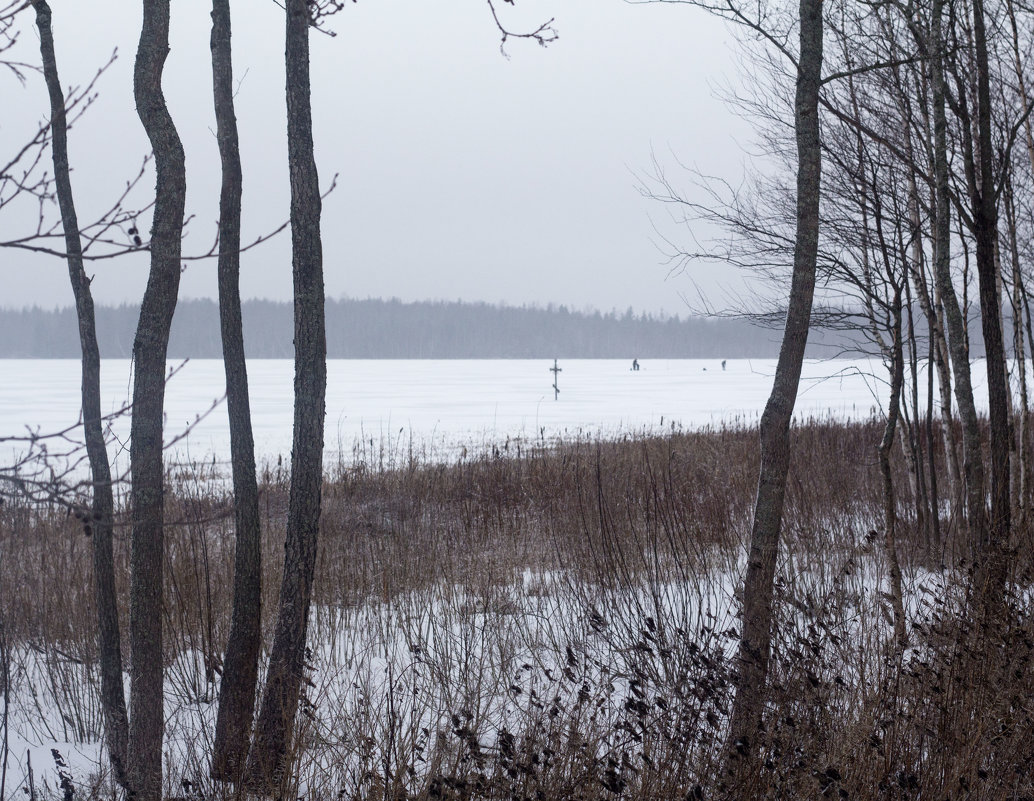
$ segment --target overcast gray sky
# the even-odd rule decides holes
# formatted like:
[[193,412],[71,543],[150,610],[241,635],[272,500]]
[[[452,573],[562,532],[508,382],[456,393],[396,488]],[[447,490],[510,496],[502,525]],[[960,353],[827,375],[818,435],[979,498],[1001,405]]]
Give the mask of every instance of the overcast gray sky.
[[[664,225],[665,211],[639,196],[634,173],[648,171],[652,152],[734,179],[741,169],[750,128],[715,97],[714,86],[733,80],[735,41],[723,24],[687,4],[630,5],[621,0],[518,0],[515,10],[499,2],[507,25],[521,30],[553,16],[561,38],[548,48],[512,39],[504,56],[485,0],[359,0],[331,20],[337,36],[312,35],[313,102],[317,159],[324,186],[338,173],[338,189],[326,200],[322,216],[327,296],[388,297],[546,304],[686,313],[680,295],[737,283],[712,269],[671,277],[656,246],[650,217]],[[119,62],[101,81],[98,101],[72,133],[73,180],[83,220],[117,193],[148,149],[132,103],[132,64],[140,23],[140,4],[51,0],[62,83],[82,83],[118,47]],[[244,172],[244,241],[278,225],[288,214],[283,86],[282,9],[265,1],[234,4],[234,59]],[[188,154],[188,210],[194,214],[185,246],[188,253],[206,250],[214,237],[219,179],[208,62],[209,8],[205,0],[177,0],[172,6],[171,51],[165,71],[166,93]],[[69,305],[72,299],[63,262],[5,251],[3,306]],[[245,297],[290,298],[290,236],[280,238],[244,255],[241,286]],[[42,80],[24,87],[2,75],[6,111],[0,122],[0,146],[8,150],[47,110]],[[101,302],[138,302],[147,278],[145,257],[93,264],[95,297]],[[215,297],[215,262],[191,263],[180,286],[182,297]],[[18,233],[32,218],[6,213],[0,221],[0,238]],[[31,59],[39,42],[32,28],[21,39],[21,57]],[[150,176],[138,196],[145,201],[154,184]]]

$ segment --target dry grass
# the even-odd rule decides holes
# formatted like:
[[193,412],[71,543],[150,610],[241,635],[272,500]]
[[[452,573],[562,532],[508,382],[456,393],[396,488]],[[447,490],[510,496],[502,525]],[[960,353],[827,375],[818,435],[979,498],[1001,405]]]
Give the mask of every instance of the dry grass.
[[[724,729],[736,679],[738,587],[757,477],[757,431],[729,428],[600,442],[577,440],[548,447],[512,441],[444,467],[409,455],[357,452],[327,480],[314,598],[309,685],[295,744],[296,766],[289,791],[310,798],[368,799],[944,798],[1018,799],[1032,796],[1032,631],[1025,573],[1018,566],[1010,625],[992,637],[966,628],[965,568],[951,530],[937,553],[925,552],[902,464],[895,465],[912,640],[904,653],[894,649],[886,599],[880,504],[875,448],[881,425],[813,421],[797,428],[777,592],[779,617],[764,741],[765,767],[759,786],[737,786],[721,772]],[[12,689],[35,681],[37,702],[72,721],[69,740],[97,737],[89,541],[64,510],[0,506],[0,586],[4,632],[14,663]],[[199,799],[225,793],[205,780],[220,651],[228,630],[233,549],[231,507],[219,486],[189,469],[170,479],[166,584],[169,793]],[[285,477],[270,469],[261,484],[265,549],[264,621],[269,635],[277,590],[288,489]],[[127,531],[118,534],[118,581],[126,585]],[[1031,554],[1019,548],[1015,564],[1029,566]]]

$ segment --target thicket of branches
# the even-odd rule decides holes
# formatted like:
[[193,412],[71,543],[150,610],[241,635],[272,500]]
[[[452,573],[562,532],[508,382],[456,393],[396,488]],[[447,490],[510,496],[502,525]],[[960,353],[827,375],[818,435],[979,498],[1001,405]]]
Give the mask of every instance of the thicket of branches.
[[[1016,576],[1015,553],[1029,535],[1032,490],[1027,362],[1033,345],[1028,294],[1034,154],[1029,87],[1032,45],[1030,9],[1013,1],[939,0],[903,3],[801,2],[797,16],[788,7],[730,3],[695,3],[736,23],[754,42],[748,88],[734,99],[757,123],[764,161],[739,185],[690,174],[690,192],[659,162],[643,191],[671,207],[677,221],[706,224],[721,234],[689,248],[668,242],[676,266],[702,258],[729,263],[779,287],[777,309],[739,309],[739,313],[787,319],[781,361],[789,380],[781,386],[779,373],[762,426],[762,468],[744,592],[744,632],[740,645],[741,678],[728,745],[730,770],[757,777],[763,710],[773,624],[773,579],[786,481],[788,408],[793,406],[801,340],[810,325],[863,333],[883,355],[890,395],[878,451],[886,510],[880,533],[890,565],[889,589],[900,649],[909,645],[899,566],[897,493],[889,456],[898,447],[905,457],[916,517],[931,553],[958,533],[966,544],[961,556],[970,576],[971,652],[986,655],[973,666],[979,681],[993,674],[1002,637],[1012,621],[1007,601]],[[968,323],[978,319],[984,342],[990,418],[980,421],[974,398]],[[947,476],[939,481],[934,456],[938,446],[946,452]],[[941,416],[943,443],[934,442],[932,419]],[[818,76],[818,91],[803,105],[804,89]],[[976,720],[990,711],[978,707],[969,710]],[[817,121],[818,139],[804,138]],[[819,32],[809,26],[821,16]]]

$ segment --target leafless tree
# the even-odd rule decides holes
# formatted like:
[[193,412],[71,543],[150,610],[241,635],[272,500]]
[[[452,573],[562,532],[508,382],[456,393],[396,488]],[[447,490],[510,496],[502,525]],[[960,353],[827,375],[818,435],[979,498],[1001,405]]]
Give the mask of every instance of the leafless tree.
[[230,0],[213,0],[211,45],[215,109],[222,170],[219,225],[219,304],[230,432],[236,535],[232,618],[223,667],[211,771],[214,778],[226,781],[239,779],[246,762],[254,711],[261,635],[261,548],[258,494],[239,288],[242,176],[237,125],[234,112]]
[[67,137],[66,104],[58,73],[50,10],[47,0],[33,0],[40,37],[41,59],[51,107],[50,131],[56,191],[65,237],[69,275],[76,303],[82,355],[82,380],[81,385],[83,425],[92,478],[92,512],[86,526],[88,533],[92,534],[95,595],[97,608],[101,681],[101,697],[109,757],[116,780],[125,787],[128,743],[128,723],[123,685],[121,647],[113,558],[114,497],[101,408],[100,381],[100,358],[90,280],[84,269],[78,220],[72,191]]
[[[989,401],[990,432],[991,500],[990,516],[986,529],[979,533],[974,583],[983,614],[999,619],[1005,603],[1006,555],[1011,527],[1010,481],[1010,432],[1009,389],[1002,328],[999,287],[1000,275],[996,257],[998,229],[998,200],[1001,176],[996,173],[996,159],[992,137],[992,117],[990,87],[990,72],[984,0],[972,0],[973,33],[977,88],[976,150],[975,161],[967,136],[964,149],[970,204],[969,225],[976,243],[976,254],[982,327],[985,348]],[[959,96],[958,109],[964,123],[969,123],[964,97]]]
[[162,608],[164,497],[164,476],[162,452],[166,356],[171,323],[177,299],[181,267],[181,243],[185,210],[185,162],[183,148],[166,104],[161,85],[165,60],[169,50],[169,0],[143,0],[143,20],[134,73],[134,92],[137,110],[153,150],[157,177],[151,240],[151,266],[133,349],[135,368],[130,452],[132,523],[130,609],[131,682],[128,763],[129,791],[137,801],[160,801],[164,718],[163,695]]
[[794,115],[798,157],[796,203],[797,221],[793,269],[785,327],[772,390],[760,424],[761,464],[744,587],[743,627],[737,660],[739,679],[729,730],[730,758],[741,757],[748,776],[756,772],[756,743],[763,709],[771,643],[773,588],[790,456],[789,428],[794,408],[809,329],[817,263],[821,169],[818,104],[823,54],[823,0],[801,0],[799,23],[800,45],[797,60],[797,86]]
[[294,287],[295,401],[291,477],[283,575],[274,636],[259,715],[247,766],[248,781],[258,790],[272,794],[283,776],[304,676],[304,656],[321,504],[326,378],[326,346],[319,181],[313,150],[309,62],[309,32],[323,8],[300,0],[286,0],[286,45],[288,152],[291,193],[291,217]]
[[[295,401],[291,478],[283,575],[278,604],[278,612],[264,690],[246,770],[247,780],[254,790],[273,793],[285,777],[295,719],[304,680],[306,638],[321,505],[326,378],[326,343],[321,239],[320,232],[321,198],[313,150],[309,62],[309,30],[319,30],[324,21],[344,6],[334,0],[289,0],[285,3],[288,141],[288,158],[291,181],[291,219],[294,285]],[[546,45],[557,38],[551,20],[528,34],[515,34],[503,26],[492,0],[487,1],[504,41],[515,35]]]
[[[823,6],[821,0],[801,0],[796,23],[773,30],[769,8],[742,6],[736,3],[693,3],[745,26],[793,64],[796,81],[793,126],[796,149],[796,187],[793,194],[795,224],[792,239],[793,265],[783,337],[772,390],[761,421],[761,464],[744,588],[743,628],[737,660],[738,682],[729,731],[729,770],[749,787],[759,768],[757,752],[771,648],[774,582],[790,455],[789,432],[810,325],[818,259],[821,170],[822,159],[819,132],[819,96],[823,58]],[[755,264],[775,258],[791,243],[777,232],[766,247],[749,257]],[[797,27],[799,46],[795,51],[787,46],[792,28]]]
[[[728,769],[740,786],[751,786],[759,770],[758,749],[772,641],[774,583],[790,456],[789,429],[795,403],[811,320],[818,259],[822,158],[820,138],[819,104],[823,59],[823,0],[800,0],[796,25],[772,27],[778,12],[763,6],[747,6],[728,0],[716,3],[692,2],[744,26],[792,64],[796,81],[793,126],[796,147],[795,228],[793,235],[793,265],[782,340],[773,386],[760,423],[761,463],[743,593],[743,624],[737,659],[738,680],[728,735]],[[797,29],[799,46],[795,51],[788,45],[793,27]],[[661,0],[667,3],[689,0]],[[784,248],[785,240],[775,244]]]

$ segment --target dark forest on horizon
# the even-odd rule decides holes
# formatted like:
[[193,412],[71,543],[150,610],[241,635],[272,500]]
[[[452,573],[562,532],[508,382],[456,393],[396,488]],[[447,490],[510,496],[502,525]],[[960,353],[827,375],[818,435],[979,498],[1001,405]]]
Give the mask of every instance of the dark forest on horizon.
[[[699,317],[677,318],[627,312],[574,311],[562,305],[516,307],[479,303],[433,301],[405,302],[395,299],[343,299],[326,301],[328,357],[339,358],[776,358],[782,326],[767,327],[743,318]],[[79,358],[80,349],[74,308],[33,309],[0,309],[0,358]],[[293,358],[291,303],[251,299],[243,303],[244,338],[248,358]],[[181,300],[175,313],[169,347],[169,358],[222,358],[218,312],[214,300]],[[130,358],[140,307],[126,304],[97,307],[98,340],[103,357]],[[859,334],[818,330],[810,333],[809,357],[851,356],[866,349]]]

